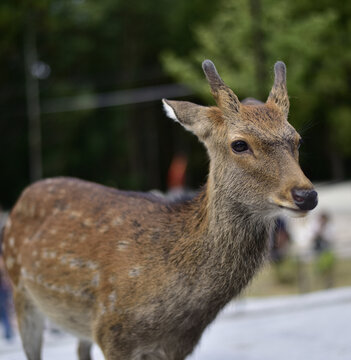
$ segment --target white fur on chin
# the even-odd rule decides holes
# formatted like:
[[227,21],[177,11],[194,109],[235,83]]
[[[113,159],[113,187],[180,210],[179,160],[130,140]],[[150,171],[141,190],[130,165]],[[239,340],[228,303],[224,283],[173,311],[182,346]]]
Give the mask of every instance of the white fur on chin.
[[286,208],[283,208],[281,209],[283,214],[289,217],[296,218],[301,218],[305,217],[308,213],[308,211],[296,211],[290,210]]

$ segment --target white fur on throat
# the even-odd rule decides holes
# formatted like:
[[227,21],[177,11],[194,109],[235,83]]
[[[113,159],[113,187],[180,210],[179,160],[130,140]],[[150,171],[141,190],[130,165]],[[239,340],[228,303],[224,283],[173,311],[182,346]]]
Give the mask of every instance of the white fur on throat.
[[172,107],[166,103],[165,99],[162,99],[163,105],[165,111],[167,116],[177,122],[179,122],[178,118],[177,118],[175,113]]

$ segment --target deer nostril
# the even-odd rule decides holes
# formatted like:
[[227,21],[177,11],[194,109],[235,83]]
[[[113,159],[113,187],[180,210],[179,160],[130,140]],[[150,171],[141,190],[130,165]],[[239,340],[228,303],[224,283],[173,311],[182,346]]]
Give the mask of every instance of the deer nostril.
[[292,192],[292,196],[296,205],[302,210],[310,210],[314,209],[317,205],[318,201],[318,195],[316,191],[315,190],[295,189],[294,189],[290,192]]

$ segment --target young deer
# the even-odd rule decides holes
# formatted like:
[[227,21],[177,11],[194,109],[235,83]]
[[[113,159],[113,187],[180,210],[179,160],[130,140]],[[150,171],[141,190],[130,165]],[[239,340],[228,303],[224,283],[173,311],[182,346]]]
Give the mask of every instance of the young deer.
[[4,254],[7,267],[13,283],[15,304],[23,346],[29,360],[40,360],[44,315],[81,339],[79,353],[80,360],[90,359],[89,350],[91,342],[97,342],[107,360],[142,359],[184,359],[193,349],[204,330],[222,308],[246,286],[264,260],[269,230],[275,216],[282,208],[302,216],[317,205],[317,194],[298,165],[299,135],[287,121],[289,102],[286,87],[285,64],[279,61],[275,65],[275,82],[266,103],[251,100],[246,104],[240,103],[236,95],[223,82],[211,61],[207,60],[202,65],[218,107],[204,107],[189,102],[162,100],[167,115],[191,131],[203,142],[209,153],[210,166],[207,184],[191,201],[172,203],[145,193],[125,192],[92,183],[70,178],[47,179],[33,184],[24,191],[11,213],[4,232]]

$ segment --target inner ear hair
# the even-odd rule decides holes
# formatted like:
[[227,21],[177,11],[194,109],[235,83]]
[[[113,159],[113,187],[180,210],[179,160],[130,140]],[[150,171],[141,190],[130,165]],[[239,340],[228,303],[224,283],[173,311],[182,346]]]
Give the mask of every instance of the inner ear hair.
[[178,101],[163,99],[163,103],[165,111],[167,116],[179,123],[183,126],[188,130],[192,132],[202,141],[203,141],[212,133],[212,129],[215,124],[214,110],[208,107],[195,104],[190,102],[184,101]]
[[177,117],[173,108],[168,103],[166,99],[162,99],[163,107],[165,112],[168,117],[179,123],[179,121]]

